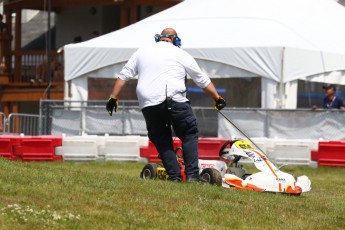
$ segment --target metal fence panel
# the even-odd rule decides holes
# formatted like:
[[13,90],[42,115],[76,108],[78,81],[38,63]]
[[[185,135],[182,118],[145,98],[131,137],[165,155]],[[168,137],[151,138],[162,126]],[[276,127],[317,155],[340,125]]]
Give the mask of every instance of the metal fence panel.
[[63,109],[54,109],[52,112],[52,117],[53,117],[51,125],[51,134],[54,135],[59,135],[63,133],[65,134],[74,135],[80,135],[81,130],[80,111],[76,111]]
[[[105,108],[105,101],[74,101],[74,102],[42,100],[41,103],[41,114],[46,116],[49,115],[51,119],[51,123],[42,125],[48,128],[46,134],[61,135],[61,134],[70,135],[78,135],[82,134],[97,135],[102,135],[106,134],[113,135],[147,135],[146,124],[143,116],[139,108],[137,101],[120,101],[119,110],[110,117]],[[196,115],[199,126],[199,133],[201,137],[217,136],[218,130],[218,124],[217,113],[212,109],[198,108],[193,108]]]
[[[222,112],[225,116],[235,123],[237,127],[239,127],[244,133],[250,137],[264,137],[267,135],[266,130],[266,123],[267,117],[266,111],[259,111],[254,109],[250,110],[232,109],[223,109]],[[235,128],[225,119],[220,115],[218,115],[219,122],[218,129],[218,133],[221,137],[225,138],[232,137],[243,137],[241,133]]]
[[282,137],[290,139],[306,139],[304,138],[313,139],[338,140],[345,139],[345,128],[343,124],[345,123],[345,114],[343,111],[335,110],[337,111],[325,110],[323,111],[294,111],[289,113],[287,112],[283,113],[278,111],[270,111],[269,137],[273,138],[278,137],[278,138]]
[[41,120],[39,115],[13,113],[9,115],[8,120],[8,131],[9,133],[13,133],[29,135],[40,135],[40,124]]
[[131,109],[127,109],[124,114],[125,116],[124,128],[124,132],[127,136],[129,134],[133,135],[137,134],[138,135],[147,135],[147,133],[146,124],[143,116],[141,110],[140,112],[139,108],[135,108]]
[[107,133],[111,135],[123,135],[125,134],[124,125],[124,117],[125,109],[122,109],[115,113],[111,116],[105,111],[105,108],[100,109],[100,108],[96,109],[98,108],[92,109],[93,108],[86,110],[84,114],[86,116],[84,120],[85,122],[83,132],[90,134],[96,134],[94,135]]
[[[250,137],[284,138],[287,139],[312,139],[316,140],[320,139],[329,140],[341,140],[345,139],[345,128],[343,124],[345,123],[345,112],[340,110],[319,110],[315,111],[309,110],[292,110],[246,109],[224,109],[223,112],[228,117]],[[219,116],[219,137],[231,137],[229,136],[241,137],[241,134],[236,131],[225,119]]]

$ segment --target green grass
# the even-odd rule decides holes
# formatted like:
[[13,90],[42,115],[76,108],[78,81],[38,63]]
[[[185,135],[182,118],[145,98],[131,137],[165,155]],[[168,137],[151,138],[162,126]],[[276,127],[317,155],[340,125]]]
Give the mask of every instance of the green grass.
[[33,162],[28,163],[9,161],[0,158],[0,229],[111,229],[345,229],[345,168],[333,168],[285,167],[284,171],[297,175],[307,175],[312,181],[312,191],[299,196],[234,190],[202,184],[170,183],[162,181],[140,180],[139,175],[144,163],[91,162],[87,163],[67,162],[47,162],[43,163]]

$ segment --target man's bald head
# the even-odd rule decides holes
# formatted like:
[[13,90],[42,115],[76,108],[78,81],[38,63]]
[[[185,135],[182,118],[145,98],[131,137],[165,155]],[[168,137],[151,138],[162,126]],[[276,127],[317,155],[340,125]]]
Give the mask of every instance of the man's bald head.
[[179,47],[181,46],[181,39],[178,37],[176,32],[175,29],[171,28],[165,28],[161,33],[160,35],[155,35],[156,39],[160,41],[164,41],[172,43],[176,46]]
[[164,35],[172,35],[177,36],[177,35],[176,31],[172,28],[165,28],[162,32],[161,34]]

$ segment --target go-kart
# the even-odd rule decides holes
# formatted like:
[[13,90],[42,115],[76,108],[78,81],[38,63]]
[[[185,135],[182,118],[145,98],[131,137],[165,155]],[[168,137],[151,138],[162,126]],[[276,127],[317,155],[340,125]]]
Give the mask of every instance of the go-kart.
[[[228,122],[242,134],[245,138],[234,139],[225,142],[221,147],[219,151],[219,156],[221,160],[205,160],[199,159],[200,177],[211,184],[231,188],[242,190],[250,190],[262,192],[270,192],[290,194],[295,195],[299,195],[303,192],[307,192],[311,190],[311,182],[307,176],[300,176],[296,178],[292,175],[282,171],[273,164],[259,147],[254,144],[246,134],[242,131],[228,118],[220,111],[218,111]],[[168,176],[165,169],[161,164],[152,163],[145,165],[140,175],[144,179],[157,179],[167,180]],[[252,174],[248,173],[239,162],[243,158],[248,158],[255,166],[260,171]],[[184,169],[184,165],[182,157],[177,154],[181,170],[182,181],[186,180]],[[177,153],[178,151],[183,152],[179,147],[175,152]]]
[[[291,194],[295,195],[299,195],[303,192],[307,192],[311,190],[311,182],[307,176],[301,176],[296,178],[290,174],[282,171],[273,164],[262,151],[255,149],[250,141],[241,139],[232,141],[228,141],[224,143],[219,152],[219,157],[228,163],[226,172],[223,176],[223,187],[233,188],[243,190],[252,190],[262,192],[274,192]],[[260,172],[249,174],[247,172],[239,162],[240,158],[249,158]]]
[[[275,166],[267,157],[264,153],[257,149],[254,149],[251,141],[240,139],[227,141],[220,147],[219,156],[222,160],[207,160],[199,159],[200,176],[203,180],[215,185],[242,190],[251,190],[261,192],[270,192],[283,193],[295,195],[299,195],[303,192],[307,192],[311,190],[311,183],[308,177],[304,176],[297,177],[297,179],[292,175],[282,171]],[[149,163],[144,166],[139,176],[144,179],[156,179],[167,180],[168,176],[163,165],[159,163]],[[250,175],[247,171],[239,162],[242,158],[248,158],[253,162],[256,168],[261,171]],[[185,168],[182,156],[177,154],[177,158],[181,169],[182,181],[186,181]],[[175,152],[179,150],[183,153],[181,148],[178,148]]]

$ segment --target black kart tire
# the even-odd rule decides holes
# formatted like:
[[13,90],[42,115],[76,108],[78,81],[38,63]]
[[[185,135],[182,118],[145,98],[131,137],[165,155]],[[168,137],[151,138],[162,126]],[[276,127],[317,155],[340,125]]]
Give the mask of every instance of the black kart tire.
[[220,173],[217,169],[213,168],[206,168],[201,172],[200,177],[201,179],[206,181],[210,184],[213,185],[222,186],[222,177]]
[[143,179],[156,179],[157,177],[157,169],[159,166],[159,164],[153,163],[149,163],[145,165],[142,170],[140,174],[140,177]]

